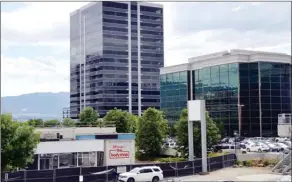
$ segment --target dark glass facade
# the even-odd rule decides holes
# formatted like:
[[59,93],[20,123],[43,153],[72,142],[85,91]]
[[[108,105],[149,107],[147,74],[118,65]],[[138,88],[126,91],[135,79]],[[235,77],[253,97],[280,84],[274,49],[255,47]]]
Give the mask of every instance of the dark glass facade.
[[262,115],[262,121],[263,135],[277,134],[278,114],[283,113],[291,113],[291,99],[290,95],[291,89],[290,79],[291,71],[289,64],[273,63],[264,62],[260,62],[259,64],[261,85],[260,90],[261,105]]
[[[141,95],[141,109],[142,111],[150,107],[160,108],[160,93],[159,68],[163,67],[164,58],[163,45],[163,8],[148,6],[143,2],[140,6],[140,28],[138,24],[137,2],[131,2],[130,8],[131,18],[128,18],[128,3],[122,2],[113,2],[105,1],[103,2],[95,2],[94,5],[78,10],[76,14],[71,14],[70,25],[71,35],[70,33],[71,55],[70,59],[71,65],[71,86],[70,105],[71,117],[76,118],[80,111],[86,106],[90,106],[97,110],[102,118],[107,111],[116,107],[123,110],[129,110],[129,59],[131,63],[131,69],[132,113],[138,114],[138,30],[140,30],[140,45]],[[131,57],[129,58],[129,52],[131,49]],[[85,65],[83,59],[86,58]],[[128,40],[130,35],[131,41]]]
[[193,98],[197,100],[206,100],[206,110],[209,111],[210,116],[218,123],[222,122],[225,127],[225,131],[226,135],[232,135],[233,131],[238,129],[238,107],[237,109],[238,101],[239,79],[238,63],[232,63],[234,64],[229,64],[207,67],[197,70],[193,70]]
[[182,72],[178,72],[161,75],[160,80],[161,84],[161,108],[164,113],[171,124],[172,124],[179,119],[180,113],[183,108],[186,108],[187,104],[187,100],[189,100],[190,93],[188,87],[188,83],[190,71],[183,71]]
[[[192,71],[193,99],[202,100],[206,100],[206,110],[209,111],[211,117],[218,123],[223,122],[225,129],[226,136],[233,136],[235,131],[239,132],[239,124],[241,125],[241,136],[277,136],[278,114],[291,112],[291,64],[264,62],[255,62],[253,63],[235,63],[206,67]],[[161,76],[161,109],[171,112],[165,112],[166,116],[171,124],[178,120],[180,112],[176,111],[188,106],[186,104],[188,97],[180,97],[178,91],[174,92],[179,87],[177,82],[169,82],[167,79],[168,77],[173,79],[173,75],[178,73],[168,73]],[[241,108],[241,123],[239,119],[239,105],[243,105]],[[190,78],[186,84],[190,85]],[[184,105],[179,103],[185,103]]]

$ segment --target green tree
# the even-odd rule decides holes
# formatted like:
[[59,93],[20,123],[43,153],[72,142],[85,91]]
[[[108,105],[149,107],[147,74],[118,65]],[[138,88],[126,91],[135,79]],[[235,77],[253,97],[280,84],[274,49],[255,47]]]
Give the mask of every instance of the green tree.
[[223,122],[218,122],[220,123],[216,123],[217,126],[220,132],[220,134],[222,138],[226,136],[226,133]]
[[76,122],[70,118],[64,118],[62,124],[62,126],[70,127],[74,127],[76,124]]
[[115,108],[112,110],[108,111],[106,115],[103,119],[105,123],[105,125],[110,124],[114,124],[116,127],[116,131],[119,133],[124,133],[135,132],[136,128],[136,123],[138,119],[138,117],[134,115],[133,115],[126,111],[121,111],[123,110]]
[[44,123],[42,119],[31,119],[27,121],[28,125],[36,127],[43,127],[43,123]]
[[21,126],[19,122],[12,120],[12,114],[2,114],[1,117],[1,168],[2,172],[7,171],[15,170],[17,168],[25,168],[29,164],[33,162],[34,156],[34,150],[37,146],[40,140],[39,133],[35,133],[34,127],[28,125],[28,123],[25,123]]
[[60,126],[60,122],[58,120],[54,119],[52,120],[48,120],[44,122],[44,126],[47,127],[49,127]]
[[169,125],[168,130],[168,135],[172,137],[174,137],[176,134],[176,130],[175,125],[171,124],[173,125]]
[[135,115],[128,113],[129,123],[129,133],[136,133],[137,128],[137,124],[139,120],[139,117],[136,115]]
[[139,119],[137,127],[136,139],[137,149],[143,153],[144,157],[151,158],[158,156],[160,154],[162,143],[163,145],[163,140],[167,135],[168,125],[167,121],[164,116],[162,111],[160,111],[154,108],[148,108]]
[[[182,147],[177,148],[179,152],[181,152],[186,158],[188,155],[188,121],[187,117],[188,117],[187,109],[183,109],[181,113],[180,120],[176,124],[176,128],[177,144]],[[221,137],[219,129],[216,125],[216,124],[210,117],[207,111],[206,114],[206,120],[207,140],[207,148],[211,147],[219,142]],[[195,122],[193,123],[194,131],[193,129],[194,140],[193,138],[194,144],[194,155],[198,157],[202,156],[201,155],[201,123],[199,122]]]
[[93,126],[91,125],[96,125],[99,117],[99,113],[93,109],[93,108],[89,106],[90,107],[87,107],[83,110],[80,112],[79,117],[79,121],[78,125],[85,126],[89,126],[87,125]]

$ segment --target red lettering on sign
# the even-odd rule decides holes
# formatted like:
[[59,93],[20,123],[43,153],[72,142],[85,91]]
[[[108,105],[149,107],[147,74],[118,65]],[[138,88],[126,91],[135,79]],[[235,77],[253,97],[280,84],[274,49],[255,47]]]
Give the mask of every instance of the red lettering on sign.
[[117,149],[115,150],[111,150],[109,151],[109,155],[110,159],[118,159],[125,158],[129,158],[130,152],[128,151],[124,151],[121,149]]
[[124,148],[124,146],[113,145],[112,149],[113,147],[113,149],[120,148]]

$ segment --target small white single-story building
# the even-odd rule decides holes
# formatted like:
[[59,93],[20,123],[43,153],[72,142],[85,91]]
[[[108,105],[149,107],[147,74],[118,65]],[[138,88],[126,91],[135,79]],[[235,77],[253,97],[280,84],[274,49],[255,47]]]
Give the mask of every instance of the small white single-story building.
[[[89,128],[50,128],[38,129],[41,134],[41,141],[37,146],[35,153],[35,162],[28,168],[42,170],[59,168],[78,167],[87,167],[115,165],[127,165],[135,163],[135,134],[131,133],[117,133],[111,129],[106,130],[103,128],[87,127]],[[51,132],[51,136],[47,134]],[[61,134],[64,137],[60,137]]]

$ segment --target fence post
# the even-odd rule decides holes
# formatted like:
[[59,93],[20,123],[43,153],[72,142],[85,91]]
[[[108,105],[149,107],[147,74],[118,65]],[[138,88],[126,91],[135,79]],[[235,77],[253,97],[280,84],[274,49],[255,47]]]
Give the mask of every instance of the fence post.
[[28,171],[24,170],[24,182],[26,182],[27,172]]
[[56,169],[53,169],[53,182],[56,182]]
[[195,170],[194,159],[192,162],[193,172],[193,176],[195,174]]
[[7,173],[5,173],[5,182],[7,182],[9,178],[9,174]]
[[[106,173],[106,181],[108,181],[108,173]],[[108,166],[106,166],[106,172],[108,170]]]
[[176,168],[175,172],[175,176],[178,177],[178,169],[177,160],[176,163],[174,164],[176,164],[175,168]]
[[224,161],[224,156],[226,155],[222,155],[222,168],[225,168]]
[[210,168],[211,168],[210,165],[211,163],[210,162],[211,157],[207,158],[207,161],[209,161],[208,164],[209,162],[209,173],[211,171]]

